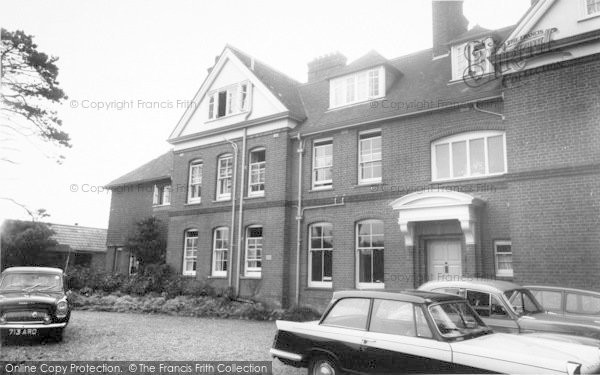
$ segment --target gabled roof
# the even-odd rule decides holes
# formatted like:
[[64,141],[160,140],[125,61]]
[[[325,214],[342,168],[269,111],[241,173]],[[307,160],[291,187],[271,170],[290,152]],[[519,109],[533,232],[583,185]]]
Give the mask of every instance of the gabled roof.
[[66,247],[70,248],[71,251],[90,252],[105,252],[106,250],[107,229],[80,226],[76,225],[72,225],[54,224],[48,223],[49,228],[53,230],[56,233],[50,237],[58,242],[57,250]]
[[257,77],[283,104],[289,110],[291,115],[296,118],[301,120],[305,118],[305,114],[298,90],[301,83],[246,53],[233,46],[228,44],[226,48],[230,49]]
[[107,188],[111,188],[137,183],[162,180],[170,178],[172,174],[173,162],[173,151],[169,151],[132,171],[112,181],[106,185]]
[[382,65],[387,65],[389,61],[375,50],[370,50],[369,52],[347,65],[340,69],[338,69],[332,74],[326,78],[329,79],[371,68]]

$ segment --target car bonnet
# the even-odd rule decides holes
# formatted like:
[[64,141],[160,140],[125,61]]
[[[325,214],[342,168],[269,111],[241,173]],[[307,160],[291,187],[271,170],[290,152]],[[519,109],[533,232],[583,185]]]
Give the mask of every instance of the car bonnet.
[[565,372],[567,362],[574,362],[582,364],[581,373],[596,372],[600,367],[600,349],[597,347],[526,335],[520,335],[500,333],[491,334],[451,344],[454,358],[466,358],[467,360],[471,357],[495,359],[505,362],[510,362],[527,366],[538,367],[540,371],[544,369]]

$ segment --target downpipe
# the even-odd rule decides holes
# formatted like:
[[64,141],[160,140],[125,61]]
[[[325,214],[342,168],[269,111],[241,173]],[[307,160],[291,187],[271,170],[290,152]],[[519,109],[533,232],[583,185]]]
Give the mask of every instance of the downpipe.
[[243,128],[242,149],[242,161],[240,185],[239,213],[238,216],[238,230],[236,255],[237,257],[237,268],[234,292],[237,298],[240,294],[240,279],[242,272],[241,255],[243,228],[243,216],[244,194],[245,186],[246,166],[246,162],[247,132],[247,128]]
[[298,134],[297,138],[299,143],[297,151],[298,155],[298,181],[297,212],[296,219],[297,223],[296,254],[296,265],[295,296],[295,306],[299,305],[300,281],[300,260],[301,238],[301,226],[303,217],[302,200],[302,172],[304,148],[304,141],[299,133]]
[[[231,222],[231,226],[229,243],[232,245],[234,240],[235,216],[236,189],[236,184],[238,156],[238,145],[230,140],[224,139],[230,143],[234,151],[233,181],[232,182],[232,203]],[[228,264],[230,269],[233,261],[233,252],[229,250],[228,259]],[[232,287],[232,274],[231,270],[228,270],[228,287]]]

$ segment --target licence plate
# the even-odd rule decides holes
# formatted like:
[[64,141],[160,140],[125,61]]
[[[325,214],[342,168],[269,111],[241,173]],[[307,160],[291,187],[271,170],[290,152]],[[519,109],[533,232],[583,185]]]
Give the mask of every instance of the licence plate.
[[37,331],[39,330],[32,328],[10,328],[12,329],[8,329],[8,332],[9,336],[36,336],[38,332]]

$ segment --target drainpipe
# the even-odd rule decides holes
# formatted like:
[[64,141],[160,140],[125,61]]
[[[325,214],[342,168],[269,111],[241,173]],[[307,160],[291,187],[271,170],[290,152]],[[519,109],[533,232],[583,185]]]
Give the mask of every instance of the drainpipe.
[[302,202],[302,168],[304,148],[304,140],[301,139],[301,136],[298,132],[297,140],[298,138],[299,145],[297,150],[298,154],[298,194],[297,201],[298,199],[296,222],[297,220],[296,257],[296,269],[295,292],[295,305],[299,305],[300,281],[300,261],[301,239],[301,225],[303,217]]
[[[225,139],[226,141],[230,143],[234,151],[233,181],[232,182],[232,204],[231,221],[230,240],[230,249],[232,245],[234,240],[235,213],[236,186],[237,168],[238,152],[238,148],[237,144],[229,140]],[[228,251],[228,262],[229,268],[227,273],[228,275],[228,286],[231,287],[232,285],[232,272],[231,267],[233,258],[232,251]]]
[[242,153],[242,167],[240,168],[241,172],[240,187],[239,212],[238,219],[238,227],[237,250],[237,270],[235,284],[235,295],[239,296],[240,279],[242,271],[241,256],[242,240],[243,212],[244,194],[245,186],[246,164],[245,157],[246,159],[247,136],[247,128],[243,128]]

